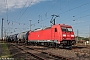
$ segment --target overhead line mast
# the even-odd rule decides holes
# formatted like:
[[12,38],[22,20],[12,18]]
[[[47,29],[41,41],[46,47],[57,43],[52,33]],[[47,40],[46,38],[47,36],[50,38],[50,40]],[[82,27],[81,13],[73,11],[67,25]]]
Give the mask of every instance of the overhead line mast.
[[1,33],[1,37],[3,41],[3,22],[4,18],[2,18],[2,24]]
[[30,32],[31,30],[31,25],[32,27],[31,21],[33,20],[29,20],[30,22]]

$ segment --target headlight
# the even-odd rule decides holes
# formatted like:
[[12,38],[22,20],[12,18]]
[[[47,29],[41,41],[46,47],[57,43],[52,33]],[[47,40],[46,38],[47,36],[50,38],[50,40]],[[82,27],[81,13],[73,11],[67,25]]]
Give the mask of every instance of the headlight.
[[63,34],[63,37],[66,37],[66,34]]
[[74,37],[74,35],[71,35],[71,37]]

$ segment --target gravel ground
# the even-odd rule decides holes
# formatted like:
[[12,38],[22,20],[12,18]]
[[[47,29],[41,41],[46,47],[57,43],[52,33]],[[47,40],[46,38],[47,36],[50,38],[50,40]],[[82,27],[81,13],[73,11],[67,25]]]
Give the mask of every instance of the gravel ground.
[[[90,60],[90,49],[84,48],[80,49],[76,49],[72,50],[60,49],[53,49],[45,50],[48,52],[56,55],[63,56],[68,58],[72,58],[74,60]],[[75,50],[76,50],[76,51],[75,52]],[[77,53],[77,51],[78,51],[78,52]],[[88,53],[88,54],[87,55],[87,53]]]
[[55,55],[62,56],[68,58],[72,58],[74,60],[90,60],[90,48],[89,50],[90,46],[86,47],[88,46],[78,46],[78,47],[71,50],[65,49],[61,49],[57,48],[53,49],[55,48],[47,48],[40,46],[29,46],[31,47],[38,50],[42,50],[46,52],[51,53]]
[[[62,56],[69,58],[73,58],[73,60],[90,60],[90,46],[88,48],[87,46],[83,47],[79,47],[79,49],[68,50],[66,49],[62,49],[54,48],[56,49],[52,48],[47,48],[46,46],[46,48],[42,46],[30,46],[28,47],[33,47],[33,48],[38,50],[42,50],[46,52],[53,53],[51,54]],[[33,57],[22,51],[18,49],[14,46],[11,46],[10,44],[8,45],[10,52],[10,53],[12,56],[12,58],[19,58],[31,60],[38,60]],[[89,53],[89,54],[85,54],[88,53]],[[87,47],[87,48],[86,49],[86,47]],[[78,52],[77,53],[77,51],[78,51]],[[80,52],[79,53],[79,51],[80,51]],[[82,52],[82,53],[81,54],[81,52]],[[84,53],[83,54],[83,52],[84,52]]]
[[9,44],[8,43],[8,47],[11,55],[11,58],[13,58],[17,60],[35,60],[37,59],[28,54],[22,51],[14,46],[13,46]]

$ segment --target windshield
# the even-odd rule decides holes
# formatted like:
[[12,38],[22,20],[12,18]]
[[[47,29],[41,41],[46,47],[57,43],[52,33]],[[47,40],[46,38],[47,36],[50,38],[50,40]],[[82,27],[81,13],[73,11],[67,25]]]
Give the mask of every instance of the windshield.
[[72,32],[74,30],[71,28],[62,27],[62,29],[61,27],[62,31],[68,32]]

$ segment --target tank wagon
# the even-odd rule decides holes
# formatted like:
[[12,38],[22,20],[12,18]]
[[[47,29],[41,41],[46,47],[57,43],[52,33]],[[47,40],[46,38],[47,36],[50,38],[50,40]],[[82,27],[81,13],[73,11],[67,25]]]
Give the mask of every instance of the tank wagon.
[[24,32],[20,33],[17,35],[18,43],[21,42],[26,42],[27,40],[26,41],[27,37],[27,32]]
[[12,37],[14,42],[18,42],[17,37],[18,34],[14,34],[13,37]]
[[29,31],[27,34],[27,39],[28,37],[27,41],[29,42],[33,42],[41,44],[42,43],[45,45],[50,45],[57,46],[61,46],[66,47],[66,46],[70,48],[71,49],[72,49],[72,45],[74,45],[76,43],[75,38],[74,32],[72,26],[63,24],[57,24],[55,25],[54,25],[50,27],[45,28],[45,29],[33,31]]
[[18,40],[17,39],[17,35],[19,34],[12,34],[14,35],[6,36],[6,41],[9,42],[17,42]]

